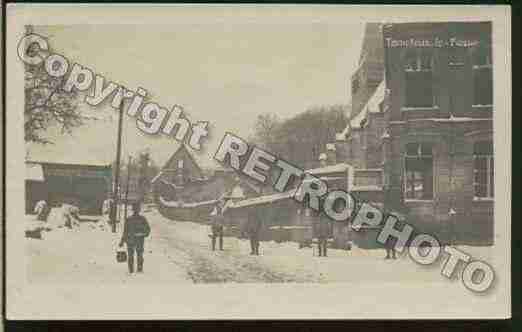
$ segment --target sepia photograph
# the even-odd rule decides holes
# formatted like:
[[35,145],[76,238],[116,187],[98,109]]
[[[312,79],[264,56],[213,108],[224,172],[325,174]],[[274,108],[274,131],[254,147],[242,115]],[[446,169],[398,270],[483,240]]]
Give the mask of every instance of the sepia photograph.
[[9,319],[350,318],[510,318],[510,251],[511,157],[510,12],[508,7],[450,7],[389,6],[377,14],[373,6],[156,5],[81,6],[16,4],[7,7],[6,216],[6,311]]

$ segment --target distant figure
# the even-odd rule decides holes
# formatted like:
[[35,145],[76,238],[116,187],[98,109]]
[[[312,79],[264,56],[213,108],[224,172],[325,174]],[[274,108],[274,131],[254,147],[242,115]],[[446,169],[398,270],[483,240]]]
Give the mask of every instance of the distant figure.
[[62,213],[64,220],[64,226],[65,226],[70,229],[79,226],[79,212],[80,212],[78,207],[71,204],[66,203],[62,203]]
[[106,199],[105,199],[102,205],[102,214],[105,215],[109,215],[109,214],[111,211],[112,206],[114,202],[112,198],[108,198]]
[[396,251],[391,238],[389,237],[384,245],[385,247],[386,252],[386,256],[385,259],[389,259],[391,258],[396,259]]
[[331,232],[331,224],[329,221],[322,219],[321,218],[319,222],[314,224],[315,228],[315,232],[318,240],[318,252],[319,252],[318,256],[320,257],[322,256],[326,257],[327,255],[327,242]]
[[260,244],[259,240],[262,226],[262,218],[261,211],[254,210],[249,214],[249,218],[247,222],[247,231],[250,241],[251,246],[251,250],[250,255],[259,255],[259,248]]
[[49,214],[50,210],[46,201],[45,200],[41,200],[36,203],[34,210],[37,216],[37,220],[42,221],[47,221],[47,218]]
[[215,207],[211,214],[211,223],[212,236],[211,234],[212,242],[212,251],[215,251],[216,239],[219,238],[219,250],[223,250],[224,217],[223,214],[223,207],[221,202],[218,202]]
[[[384,197],[383,212],[386,214],[395,213],[396,211],[401,209],[401,204],[397,205],[395,195],[387,186],[383,187]],[[390,236],[384,244],[385,249],[386,253],[385,259],[389,259],[391,258],[396,259],[396,252],[393,243],[392,238],[391,240]],[[403,191],[401,191],[399,200],[403,203]],[[401,183],[403,183],[403,178],[401,175]],[[381,223],[381,227],[385,226]]]
[[126,219],[122,236],[119,246],[121,248],[125,242],[127,246],[128,258],[128,267],[129,273],[134,273],[134,254],[136,251],[137,257],[137,272],[143,272],[143,266],[144,260],[143,256],[144,250],[144,239],[150,235],[150,227],[146,218],[141,215],[140,216],[141,206],[139,202],[132,203],[133,215]]

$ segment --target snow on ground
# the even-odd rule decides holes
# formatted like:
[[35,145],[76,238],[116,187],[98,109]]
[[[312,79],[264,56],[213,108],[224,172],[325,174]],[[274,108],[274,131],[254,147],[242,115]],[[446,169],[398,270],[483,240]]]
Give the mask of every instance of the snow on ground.
[[[404,256],[396,260],[384,260],[385,250],[364,250],[355,248],[351,251],[328,249],[328,257],[315,257],[313,248],[298,249],[297,243],[291,242],[277,243],[273,241],[260,243],[260,256],[249,256],[250,245],[248,240],[229,237],[224,238],[224,252],[210,252],[209,226],[188,222],[173,222],[165,220],[164,229],[180,247],[185,246],[194,264],[192,273],[195,274],[196,281],[283,282],[335,282],[374,281],[399,282],[408,280],[413,281],[441,281],[439,275],[420,267]],[[163,218],[158,215],[157,219]]]
[[[112,233],[110,227],[102,218],[97,222],[89,222],[81,223],[79,228],[71,230],[63,227],[59,227],[59,221],[50,218],[50,224],[54,226],[51,231],[42,233],[43,240],[26,238],[26,251],[28,259],[27,274],[29,281],[40,282],[105,282],[190,282],[184,270],[169,260],[165,243],[158,241],[148,241],[145,246],[145,273],[130,276],[127,272],[127,263],[116,263],[116,251],[122,233]],[[154,227],[151,232],[151,237],[157,237]],[[35,216],[26,216],[30,221]],[[122,231],[120,226],[117,231]]]
[[[384,260],[385,253],[382,249],[367,250],[354,247],[351,251],[328,249],[328,257],[316,257],[312,248],[299,249],[297,243],[261,242],[260,256],[251,256],[249,240],[224,237],[224,251],[210,251],[209,226],[192,222],[172,221],[163,217],[154,209],[144,213],[151,225],[151,236],[146,240],[144,274],[128,276],[126,263],[116,263],[115,254],[120,235],[112,233],[104,220],[82,223],[79,229],[71,230],[57,227],[55,220],[50,223],[55,225],[51,231],[43,233],[43,240],[26,238],[28,261],[28,279],[35,282],[176,282],[191,283],[230,282],[382,282],[391,283],[398,282],[439,284],[447,281],[440,275],[441,263],[426,267],[415,264],[405,253],[396,260]],[[474,255],[489,256],[490,248],[465,247],[465,251]]]

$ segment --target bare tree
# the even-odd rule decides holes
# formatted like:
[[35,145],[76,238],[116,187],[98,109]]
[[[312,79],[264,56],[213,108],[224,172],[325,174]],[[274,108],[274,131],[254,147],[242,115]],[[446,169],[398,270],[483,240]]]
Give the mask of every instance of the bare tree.
[[274,134],[277,130],[280,125],[280,121],[276,114],[269,113],[265,113],[257,116],[256,122],[254,126],[254,136],[252,139],[253,142],[263,147],[263,148],[272,149],[274,144]]
[[[52,143],[45,135],[48,128],[54,125],[58,125],[62,132],[70,133],[73,128],[82,124],[82,116],[78,110],[77,105],[78,95],[76,91],[68,92],[63,90],[64,80],[64,76],[58,78],[49,75],[42,63],[38,65],[33,65],[25,64],[25,82],[24,91],[25,95],[24,118],[25,142],[48,143]],[[38,52],[38,46],[33,48],[29,48],[28,53],[34,52]],[[27,31],[31,32],[32,28],[28,26]]]
[[272,152],[302,167],[307,167],[315,163],[320,153],[324,151],[326,144],[335,140],[335,133],[343,130],[347,124],[349,109],[347,105],[331,105],[311,108],[304,112],[284,121],[275,121],[276,117],[270,114],[259,115],[255,127],[255,142],[263,146]]

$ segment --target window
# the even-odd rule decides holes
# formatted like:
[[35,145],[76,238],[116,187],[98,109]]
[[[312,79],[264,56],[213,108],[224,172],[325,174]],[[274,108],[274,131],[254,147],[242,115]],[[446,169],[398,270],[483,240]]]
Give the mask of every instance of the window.
[[483,141],[475,143],[474,148],[474,185],[475,197],[486,198],[494,198],[494,167],[493,146],[492,141]]
[[476,67],[490,67],[492,66],[491,55],[491,48],[483,46],[481,46],[473,50],[473,65]]
[[486,47],[479,47],[473,51],[473,70],[474,92],[474,105],[492,105],[493,101],[493,85],[491,55],[491,49]]
[[431,51],[423,49],[409,49],[406,55],[405,62],[406,99],[405,104],[406,107],[431,107],[434,105],[433,86],[433,59]]
[[433,198],[433,165],[432,144],[426,143],[409,143],[406,147],[405,168],[404,187],[405,199],[423,199],[428,200]]
[[184,161],[185,160],[182,159],[178,160],[177,165],[178,169],[183,169],[184,165]]

